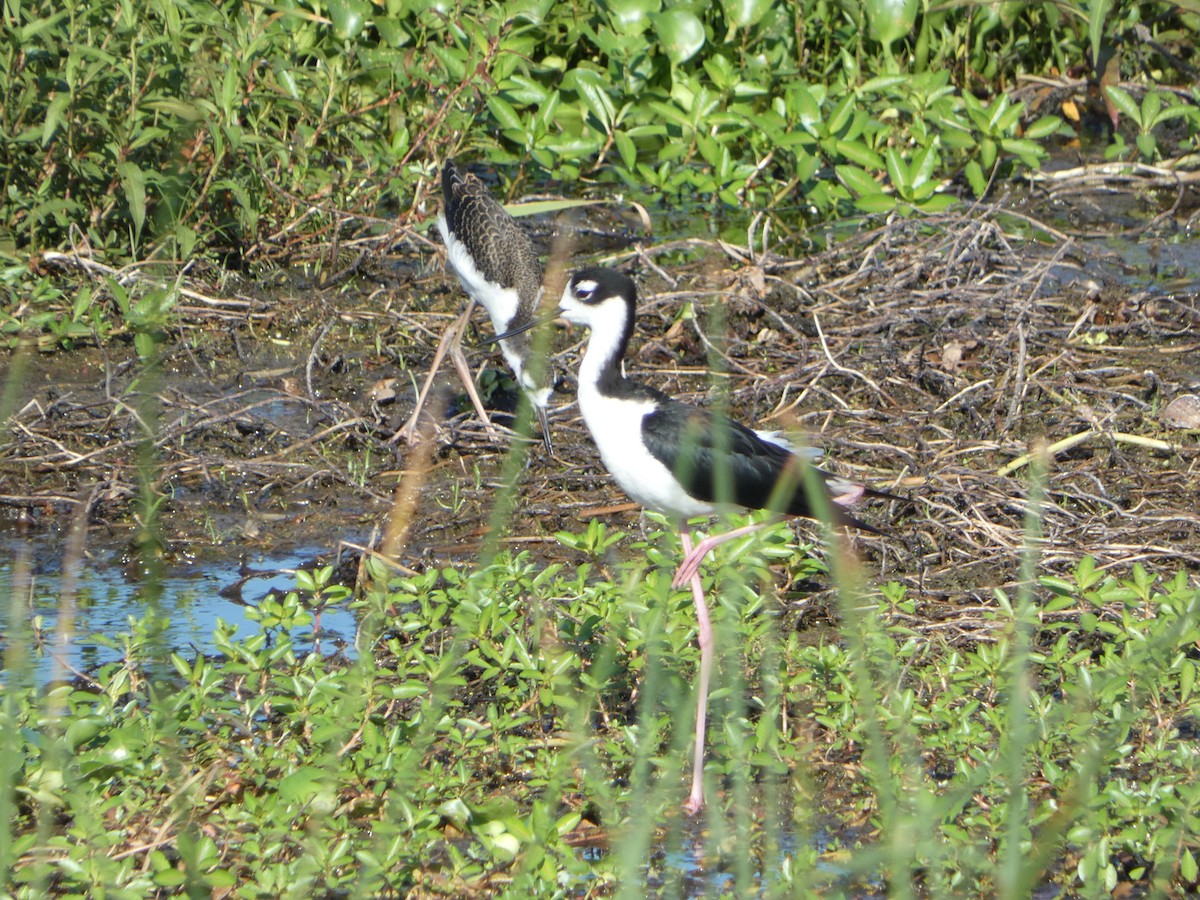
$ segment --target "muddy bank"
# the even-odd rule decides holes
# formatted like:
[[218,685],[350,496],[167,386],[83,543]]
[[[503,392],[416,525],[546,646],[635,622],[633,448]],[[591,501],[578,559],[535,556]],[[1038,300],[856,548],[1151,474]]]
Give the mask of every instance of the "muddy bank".
[[[795,429],[827,452],[836,471],[914,498],[911,506],[876,509],[868,517],[891,535],[853,537],[874,578],[904,582],[920,607],[914,626],[969,638],[987,637],[992,591],[1015,580],[1030,467],[1021,461],[1038,442],[1055,445],[1044,528],[1044,569],[1058,572],[1091,553],[1102,567],[1200,570],[1200,440],[1162,415],[1172,400],[1200,389],[1200,250],[1179,236],[1189,227],[1184,214],[1142,218],[1141,232],[1123,237],[1083,222],[1074,233],[1047,223],[1057,197],[992,209],[865,229],[817,254],[751,237],[753,248],[707,237],[631,244],[601,257],[635,274],[643,295],[630,369],[636,376],[692,402],[710,402],[715,381],[736,414],[763,427]],[[320,282],[301,270],[266,283],[194,281],[179,302],[179,327],[163,336],[161,365],[146,369],[127,335],[69,352],[39,353],[29,347],[7,357],[4,383],[14,401],[0,453],[0,528],[44,537],[59,532],[83,509],[93,543],[127,546],[132,560],[150,543],[167,558],[271,551],[299,545],[372,547],[380,538],[415,450],[393,436],[408,414],[442,331],[460,311],[464,296],[429,242],[414,237],[376,245],[347,278]],[[512,441],[481,427],[448,366],[442,375],[429,472],[420,483],[399,563],[415,569],[473,556],[481,543]],[[565,379],[554,410],[555,458],[531,444],[505,542],[549,558],[573,558],[552,536],[598,515],[624,530],[636,530],[639,516],[601,470],[569,392],[581,335],[562,332],[553,358]],[[502,426],[516,397],[496,351],[477,347],[468,353]],[[141,528],[147,497],[158,509],[158,536]],[[820,607],[821,593],[792,595],[800,609]],[[491,334],[480,312],[472,335]],[[64,280],[84,276],[63,261]]]

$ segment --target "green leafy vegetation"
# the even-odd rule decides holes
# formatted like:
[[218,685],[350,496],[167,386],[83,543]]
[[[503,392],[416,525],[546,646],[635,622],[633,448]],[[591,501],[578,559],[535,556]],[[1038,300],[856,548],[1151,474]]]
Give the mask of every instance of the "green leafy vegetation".
[[[45,1],[6,4],[0,113],[0,252],[20,256],[46,248],[86,248],[105,257],[180,263],[201,249],[237,267],[273,257],[281,231],[346,229],[348,223],[395,215],[401,225],[422,221],[435,161],[468,150],[497,165],[570,182],[599,180],[667,195],[760,209],[801,200],[812,215],[823,219],[852,210],[937,209],[949,202],[942,190],[964,172],[969,190],[980,195],[991,178],[1038,166],[1048,137],[1065,131],[1052,103],[1037,112],[1008,97],[1020,75],[1053,76],[1078,71],[1105,78],[1105,98],[1136,124],[1138,153],[1156,157],[1168,118],[1183,126],[1174,143],[1191,148],[1200,122],[1193,97],[1154,88],[1190,78],[1197,10],[1161,3],[932,4],[759,0],[667,9],[657,0],[617,0],[584,8],[547,2],[428,4],[396,0],[374,5],[351,0],[278,6],[154,2],[143,7],[94,0],[67,11]],[[1153,83],[1118,87],[1127,74]]]
[[[683,874],[648,849],[659,829],[668,848],[691,831],[677,809],[684,794],[695,625],[687,594],[668,589],[674,549],[657,533],[638,547],[650,563],[536,567],[524,553],[470,572],[449,568],[397,579],[372,566],[378,586],[358,600],[363,624],[355,660],[296,654],[287,628],[330,599],[327,572],[307,573],[260,618],[261,633],[237,638],[220,628],[216,656],[158,655],[153,621],[137,622],[114,640],[124,659],[70,685],[35,690],[9,652],[3,710],[6,890],[17,896],[143,892],[158,889],[340,892],[500,893],[528,896],[681,889]],[[896,584],[871,597],[843,593],[841,637],[807,645],[781,626],[767,565],[783,563],[800,578],[824,568],[778,528],[729,552],[716,575],[721,690],[714,695],[707,861],[737,891],[847,890],[886,881],[894,894],[1020,896],[1044,882],[1096,895],[1130,879],[1169,893],[1194,885],[1200,828],[1196,743],[1199,593],[1183,574],[1163,582],[1136,566],[1124,579],[1100,572],[1085,558],[1069,577],[1040,577],[1023,605],[998,595],[986,640],[960,647],[909,628],[913,604]],[[594,526],[566,543],[600,561],[619,535]]]
[[[211,656],[163,646],[162,621],[151,614],[104,638],[120,660],[52,685],[34,683],[34,662],[55,640],[15,590],[7,603],[0,715],[0,893],[21,897],[167,894],[509,896],[894,893],[900,896],[1026,896],[1041,884],[1098,897],[1123,884],[1170,896],[1198,886],[1197,588],[1186,572],[1102,571],[1083,552],[1043,573],[1028,555],[1022,590],[979,604],[974,631],[941,630],[899,582],[868,590],[844,576],[817,629],[795,623],[812,581],[828,584],[827,566],[782,527],[725,550],[710,567],[721,669],[709,733],[711,810],[696,824],[682,818],[696,650],[691,600],[668,586],[679,548],[658,531],[639,541],[596,522],[556,538],[581,564],[540,566],[525,553],[401,576],[368,558],[364,591],[352,595],[326,566],[296,574],[295,590],[265,598],[249,613],[254,634],[218,627]],[[511,184],[546,182],[746,215],[764,212],[792,226],[853,216],[926,216],[1039,167],[1059,140],[1099,141],[1108,159],[1188,165],[1200,126],[1195,87],[1197,4],[1100,0],[940,5],[912,0],[780,0],[433,3],[400,0],[257,4],[11,1],[0,12],[0,342],[49,350],[129,340],[138,374],[113,389],[138,420],[125,428],[141,469],[134,538],[153,610],[161,509],[207,459],[156,472],[162,402],[157,377],[194,270],[215,282],[294,267],[319,280],[353,240],[377,253],[427,227],[437,203],[436,163],[453,155],[487,162]],[[1000,364],[955,383],[967,333],[889,361],[948,384],[939,412],[977,422],[974,390],[1011,377]],[[45,445],[6,471],[61,463],[74,483],[128,484],[82,467],[94,449],[66,452],[50,402]],[[296,649],[331,605],[353,606],[361,625],[353,651],[331,656]],[[1136,317],[1105,298],[1062,334],[1062,345],[1101,346]],[[394,461],[374,434],[328,453],[352,458],[358,488]],[[247,516],[273,487],[239,484],[213,496],[212,510],[235,494]],[[25,353],[6,367],[4,416],[20,407]],[[438,497],[447,520],[459,520],[471,501],[464,486]],[[120,419],[97,411],[83,430],[100,447]],[[919,327],[939,317],[1001,322],[998,314],[924,309]],[[821,348],[838,374],[864,376],[836,359],[814,317]],[[803,288],[762,267],[751,273],[766,285]],[[494,537],[506,526],[512,498],[496,507]],[[373,318],[378,357],[393,334]],[[261,426],[230,411],[210,423]],[[501,481],[511,484],[524,462],[514,454]],[[461,485],[488,479],[468,461]],[[1016,383],[1024,392],[1025,322]],[[1150,302],[1135,315],[1158,327]]]

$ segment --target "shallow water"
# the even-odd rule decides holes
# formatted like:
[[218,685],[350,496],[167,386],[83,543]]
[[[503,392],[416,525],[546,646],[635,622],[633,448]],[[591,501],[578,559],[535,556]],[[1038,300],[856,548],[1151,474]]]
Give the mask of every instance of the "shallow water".
[[[227,559],[168,565],[152,591],[148,583],[129,573],[116,550],[105,550],[88,556],[77,572],[72,603],[63,568],[64,551],[45,538],[27,539],[10,537],[0,542],[0,603],[4,604],[3,653],[0,682],[14,671],[30,671],[37,684],[43,684],[71,678],[122,658],[120,635],[132,633],[131,620],[141,620],[154,611],[167,622],[162,638],[165,648],[186,655],[216,653],[213,634],[220,620],[235,628],[237,639],[257,634],[261,626],[246,615],[249,610],[271,592],[286,592],[294,588],[293,570],[307,566],[327,548],[300,548],[292,552],[247,558],[244,565],[256,572],[241,585],[242,604],[224,594],[238,574]],[[344,609],[327,608],[320,617],[320,647],[323,653],[353,645],[356,623],[353,615]],[[313,629],[308,625],[292,632],[299,653],[313,649]],[[105,638],[116,641],[115,647],[106,646]]]

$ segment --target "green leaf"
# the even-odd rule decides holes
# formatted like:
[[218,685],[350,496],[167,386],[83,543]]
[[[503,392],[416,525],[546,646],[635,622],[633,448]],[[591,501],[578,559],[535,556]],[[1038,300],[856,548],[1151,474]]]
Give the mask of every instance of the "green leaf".
[[222,81],[220,94],[221,110],[225,117],[227,123],[232,128],[237,119],[240,105],[239,99],[242,86],[237,66],[229,66],[225,71]]
[[406,46],[413,41],[413,36],[409,29],[407,22],[387,15],[379,15],[373,18],[373,24],[378,31],[385,44],[393,48],[400,48]]
[[1020,103],[1012,104],[1006,94],[1002,94],[993,105],[990,124],[993,135],[1000,135],[1011,132],[1019,120],[1020,115],[1024,105]]
[[715,87],[723,91],[730,90],[737,84],[739,77],[728,57],[718,53],[704,58],[702,62],[703,69]]
[[1146,128],[1152,127],[1156,123],[1158,115],[1162,107],[1162,93],[1152,90],[1147,92],[1142,101],[1141,108],[1141,121]]
[[516,218],[527,216],[550,214],[569,209],[581,208],[598,205],[602,205],[607,201],[599,200],[567,199],[553,199],[555,200],[529,201],[504,205],[504,209]]
[[881,75],[870,79],[857,88],[857,93],[861,94],[877,92],[883,94],[892,94],[894,88],[909,84],[912,79],[910,75]]
[[135,235],[141,232],[146,216],[146,199],[145,176],[141,169],[133,162],[127,161],[117,165],[117,172],[122,182],[126,199],[135,227]]
[[388,697],[397,700],[407,700],[426,695],[429,691],[428,685],[423,682],[417,681],[409,681],[400,685],[394,686],[386,691]]
[[188,881],[188,877],[186,873],[175,868],[169,868],[156,871],[152,876],[154,883],[159,886],[168,888],[180,886],[184,884]]
[[683,64],[692,57],[704,46],[706,38],[703,23],[695,14],[687,10],[675,9],[653,16],[657,36],[664,52],[673,65]]
[[1135,139],[1136,144],[1143,157],[1151,160],[1155,158],[1157,154],[1157,143],[1152,133],[1148,132],[1142,132],[1137,135]]
[[1039,144],[1033,141],[1022,139],[1005,139],[1000,142],[1000,146],[1005,152],[1019,157],[1024,164],[1030,168],[1038,168],[1041,160],[1046,154],[1044,148]]
[[772,0],[722,0],[721,4],[725,19],[730,24],[742,29],[754,26],[771,10]]
[[877,182],[865,171],[853,166],[840,165],[835,167],[836,173],[841,182],[858,196],[885,195],[882,186]]
[[1062,126],[1062,120],[1059,116],[1051,115],[1041,117],[1026,128],[1023,136],[1028,139],[1033,140],[1040,140],[1054,134]]
[[201,104],[176,98],[164,97],[160,97],[153,99],[149,99],[143,104],[144,108],[169,115],[190,122],[202,121],[207,116],[207,111]]
[[330,17],[334,27],[335,33],[340,40],[351,40],[358,37],[366,26],[371,9],[371,4],[365,0],[329,0],[328,5]]
[[513,101],[524,105],[535,106],[546,102],[549,97],[556,96],[557,92],[551,93],[543,84],[522,74],[517,73],[502,84],[502,93]]
[[[17,44],[26,45],[35,43],[40,36],[47,33],[53,33],[64,19],[74,14],[73,10],[68,10],[52,15],[47,15],[40,9],[39,15],[26,25],[15,32]],[[14,13],[14,19],[18,17],[20,13]],[[13,8],[19,10],[19,6]]]
[[819,156],[807,152],[802,149],[797,149],[794,154],[794,176],[804,183],[810,182],[815,176],[821,165],[821,160]]
[[1115,0],[1088,0],[1087,5],[1089,39],[1091,50],[1091,62],[1098,72],[1101,68],[1101,45],[1104,35],[1104,25]]
[[1075,608],[1077,602],[1075,596],[1057,596],[1046,601],[1041,607],[1043,613],[1053,613]]
[[863,7],[871,37],[888,47],[893,43],[911,33],[914,26],[918,9],[918,0],[863,0]]
[[279,781],[277,788],[277,792],[281,798],[290,803],[304,803],[317,794],[328,780],[329,776],[323,769],[313,766],[302,766]]
[[911,188],[911,173],[905,164],[899,151],[893,147],[888,147],[885,153],[886,168],[892,185],[903,195]]
[[947,127],[941,133],[939,137],[942,146],[950,150],[962,151],[975,149],[976,145],[975,138],[967,131]]
[[1195,857],[1191,851],[1185,849],[1180,857],[1179,868],[1180,875],[1185,882],[1194,883],[1200,875],[1200,870]]
[[610,0],[605,5],[609,13],[609,22],[613,30],[626,37],[635,37],[640,35],[651,25],[651,17],[661,9],[661,0]]
[[881,194],[859,196],[854,202],[854,206],[862,212],[871,213],[885,213],[893,211],[896,207],[898,202],[894,196]]
[[70,100],[70,93],[66,91],[61,91],[56,94],[47,107],[42,130],[42,147],[48,146],[55,136],[62,121],[64,112]]
[[1115,85],[1104,86],[1105,95],[1120,112],[1140,126],[1144,124],[1141,117],[1141,109],[1128,93]]
[[1040,584],[1057,594],[1065,596],[1074,596],[1076,586],[1074,582],[1070,580],[1056,576],[1043,576],[1038,579]]
[[582,815],[577,812],[568,812],[559,818],[555,824],[555,831],[558,836],[564,836],[575,830],[579,825],[582,820]]
[[797,84],[788,91],[787,98],[789,107],[799,119],[801,126],[810,130],[820,122],[820,103],[807,85]]
[[623,131],[618,130],[613,133],[613,137],[623,164],[628,168],[632,169],[636,162],[637,156],[637,150],[633,140],[628,134]]
[[1188,104],[1179,103],[1168,107],[1162,110],[1157,117],[1154,125],[1161,124],[1172,119],[1182,117],[1191,117],[1195,115],[1195,107]]
[[865,169],[872,170],[882,170],[885,165],[883,159],[878,153],[859,141],[849,141],[837,140],[835,144],[836,149],[848,160]]
[[554,0],[517,0],[517,2],[510,3],[507,8],[507,14],[514,19],[522,19],[533,25],[541,25],[554,4]]
[[1094,584],[1101,579],[1102,575],[1096,572],[1095,559],[1091,555],[1083,557],[1077,565],[1073,573],[1073,577],[1080,590],[1087,590]]
[[72,752],[76,752],[81,745],[90,741],[100,733],[106,721],[102,716],[89,715],[74,720],[67,726],[64,736],[65,742]]
[[[558,113],[561,102],[561,94],[557,90],[550,93],[537,109],[536,120],[540,128],[547,131],[552,129],[559,120]],[[566,118],[564,114],[563,118],[564,122]]]
[[965,165],[964,172],[972,191],[978,197],[983,197],[987,191],[988,180],[979,164],[976,160],[971,160]]
[[931,204],[938,202],[933,198],[939,187],[938,183],[934,181],[926,181],[918,183],[914,182],[906,198],[915,203],[923,209],[928,209]]
[[487,105],[497,123],[503,128],[521,133],[525,130],[521,118],[512,105],[498,95],[492,93],[487,100]]
[[458,48],[445,47],[435,43],[428,45],[428,52],[432,53],[442,64],[447,69],[447,77],[454,81],[461,81],[467,79],[467,58]]
[[986,170],[991,170],[995,164],[998,152],[998,145],[992,138],[985,138],[980,142],[979,160],[982,167]]
[[935,146],[931,144],[917,153],[912,166],[912,184],[914,188],[931,183],[931,179],[935,168],[940,162],[940,157]]
[[[580,95],[588,109],[597,119],[606,133],[611,132],[615,115],[615,107],[604,86],[604,82],[599,73],[585,69],[575,69],[567,74],[576,76],[570,80],[570,86]],[[564,84],[568,83],[568,78],[564,76]]]
[[855,97],[851,94],[847,94],[834,108],[828,119],[827,128],[829,134],[838,134],[850,120],[855,110]]

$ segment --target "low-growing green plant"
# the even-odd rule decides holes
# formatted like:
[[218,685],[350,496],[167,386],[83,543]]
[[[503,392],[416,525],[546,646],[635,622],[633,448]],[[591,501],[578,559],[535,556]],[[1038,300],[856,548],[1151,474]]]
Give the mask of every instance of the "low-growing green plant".
[[[1156,90],[1147,91],[1139,105],[1128,92],[1114,85],[1105,86],[1105,94],[1119,112],[1138,127],[1135,142],[1137,150],[1144,159],[1157,161],[1161,156],[1157,139],[1154,132],[1159,126],[1177,119],[1187,119],[1192,135],[1200,130],[1200,107],[1182,101],[1173,94]],[[1113,142],[1106,151],[1107,158],[1115,158],[1125,155],[1127,148],[1119,131],[1114,133]]]
[[602,559],[608,549],[625,538],[624,534],[620,532],[610,532],[604,523],[597,519],[591,519],[582,533],[578,535],[567,532],[560,532],[555,535],[556,539],[563,545],[571,549],[582,552],[594,559]]
[[964,171],[968,181],[976,195],[982,197],[987,193],[988,186],[996,176],[1004,174],[999,169],[1002,159],[1019,162],[1030,169],[1037,169],[1046,153],[1037,142],[1051,135],[1060,129],[1062,121],[1055,116],[1043,116],[1024,129],[1023,135],[1019,137],[1023,104],[1014,104],[1004,95],[997,97],[989,106],[968,93],[963,95],[964,107],[978,142],[977,156],[973,156],[965,165]]
[[[11,798],[6,891],[24,897],[55,891],[244,890],[499,892],[536,896],[557,892],[683,890],[683,874],[659,854],[695,839],[676,812],[684,793],[696,625],[687,593],[668,588],[678,547],[660,531],[630,546],[632,562],[614,563],[607,552],[622,536],[595,526],[565,541],[574,551],[605,560],[606,578],[591,565],[537,567],[527,555],[500,554],[487,567],[396,577],[368,563],[378,587],[355,601],[363,625],[356,659],[297,654],[288,625],[301,625],[306,606],[340,599],[326,568],[303,574],[260,633],[242,637],[220,625],[212,657],[172,652],[161,665],[158,624],[134,622],[110,642],[123,656],[75,685],[41,689],[7,666],[3,710],[5,796]],[[1069,575],[1031,580],[1026,602],[997,595],[992,641],[959,648],[911,627],[910,598],[894,583],[877,596],[844,594],[839,633],[815,644],[779,627],[781,611],[770,589],[773,565],[812,578],[824,570],[780,527],[724,548],[704,571],[713,591],[720,677],[713,695],[707,857],[739,891],[840,891],[887,881],[893,893],[1019,897],[1041,882],[1094,894],[1127,879],[1165,892],[1190,886],[1200,845],[1196,761],[1187,732],[1200,710],[1196,679],[1200,592],[1183,573],[1164,581],[1137,567],[1120,579],[1082,560]],[[607,840],[580,853],[600,825]]]
[[[464,3],[459,9],[394,0],[378,5],[339,0],[318,11],[183,2],[135,9],[93,1],[66,13],[44,0],[5,7],[0,72],[0,252],[17,261],[40,249],[69,245],[118,259],[186,260],[202,249],[230,265],[251,266],[271,253],[260,238],[307,219],[314,228],[354,228],[353,216],[397,213],[403,225],[422,221],[436,161],[467,150],[494,163],[568,181],[598,179],[732,206],[771,207],[799,192],[819,217],[886,205],[860,176],[849,192],[831,173],[848,165],[891,180],[891,209],[925,208],[945,202],[929,190],[965,167],[970,188],[980,194],[1001,159],[1025,168],[1039,165],[1038,144],[1054,129],[1043,119],[1019,135],[1021,107],[1003,98],[1019,73],[1061,73],[1114,47],[1128,54],[1126,34],[1147,32],[1137,44],[1159,64],[1142,68],[1170,79],[1176,48],[1195,35],[1194,13],[1160,4],[1144,8],[1097,0],[1023,8],[1011,3],[942,7],[926,4],[764,0],[675,9],[654,0],[618,0],[585,9],[545,2]],[[1192,134],[1198,129],[1191,108],[1151,89],[1144,104],[1132,104],[1120,87],[1107,95],[1139,127],[1138,150],[1148,158],[1158,152],[1152,129],[1168,117],[1187,117]]]

